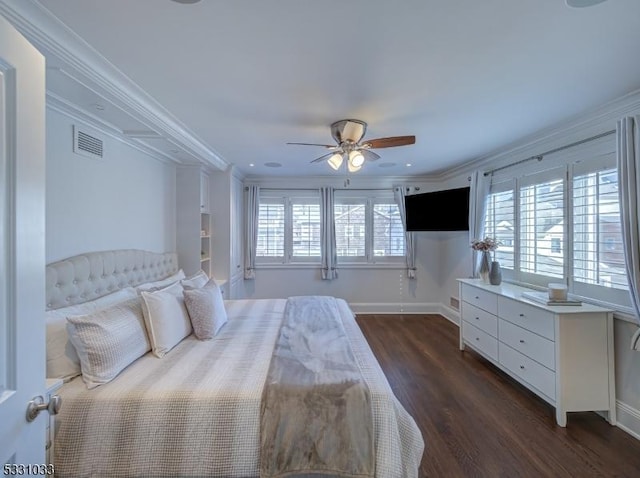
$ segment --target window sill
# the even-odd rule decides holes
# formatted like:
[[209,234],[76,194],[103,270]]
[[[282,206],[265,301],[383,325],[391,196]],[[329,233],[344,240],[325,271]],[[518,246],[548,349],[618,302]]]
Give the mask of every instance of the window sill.
[[[341,264],[337,266],[338,273],[340,270],[355,269],[381,269],[402,270],[406,269],[406,265],[402,263],[376,263],[372,264],[368,263],[352,263],[348,264]],[[320,269],[322,264],[314,263],[266,263],[264,264],[256,264],[256,270],[282,269]]]

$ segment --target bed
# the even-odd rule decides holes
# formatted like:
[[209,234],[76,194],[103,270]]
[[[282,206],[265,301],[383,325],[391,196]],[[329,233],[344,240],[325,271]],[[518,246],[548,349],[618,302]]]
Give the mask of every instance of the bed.
[[[265,427],[264,401],[267,377],[272,377],[274,352],[281,340],[286,318],[295,303],[293,299],[224,300],[227,322],[211,340],[199,340],[191,333],[160,358],[149,352],[134,360],[111,380],[89,389],[82,376],[68,379],[59,392],[63,404],[56,421],[55,454],[54,461],[57,476],[216,476],[220,477],[309,476],[302,473],[265,473],[261,427]],[[373,466],[367,474],[324,473],[313,476],[416,477],[424,446],[422,437],[414,421],[397,400],[345,301],[326,299],[336,311],[336,319],[369,395],[372,421]],[[175,253],[157,254],[141,251],[126,250],[91,253],[49,265],[47,269],[47,313],[59,321],[59,311],[85,307],[122,291],[151,282],[156,284],[179,273]]]

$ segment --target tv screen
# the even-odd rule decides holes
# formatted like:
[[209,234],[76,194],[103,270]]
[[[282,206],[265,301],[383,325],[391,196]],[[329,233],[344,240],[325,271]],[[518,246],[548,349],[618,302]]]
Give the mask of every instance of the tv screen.
[[459,188],[411,195],[405,197],[406,219],[406,231],[468,231],[470,187]]

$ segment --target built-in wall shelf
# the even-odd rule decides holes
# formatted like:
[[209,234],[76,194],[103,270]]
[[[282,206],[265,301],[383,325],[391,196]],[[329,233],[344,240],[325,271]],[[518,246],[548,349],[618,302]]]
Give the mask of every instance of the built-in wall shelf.
[[177,246],[179,265],[187,275],[191,275],[201,269],[210,277],[212,268],[212,226],[209,196],[210,192],[209,183],[209,176],[198,167],[190,166],[178,167],[177,177]]

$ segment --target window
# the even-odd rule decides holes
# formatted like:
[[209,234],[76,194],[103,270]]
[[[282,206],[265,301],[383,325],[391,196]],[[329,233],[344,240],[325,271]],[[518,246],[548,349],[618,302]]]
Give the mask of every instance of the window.
[[405,233],[401,218],[399,209],[396,203],[390,203],[376,203],[373,207],[373,244],[374,256],[385,257],[405,256]]
[[570,293],[582,297],[624,306],[629,305],[628,287],[624,263],[615,157],[609,150],[590,157],[574,154],[565,166],[523,177],[492,184],[488,198],[485,220],[485,235],[496,237],[502,243],[495,255],[509,279],[545,287],[550,282],[566,282]]
[[[561,279],[564,275],[564,257],[561,246],[565,236],[564,193],[564,182],[561,178],[538,182],[534,179],[532,184],[521,186],[519,195],[520,235],[519,239],[520,253],[520,270],[523,272]],[[557,172],[561,177],[563,172]]]
[[625,269],[619,206],[617,173],[616,169],[606,169],[573,176],[573,239],[574,247],[573,276],[575,281],[612,288],[627,289],[627,281]]
[[321,253],[320,240],[320,207],[318,195],[314,192],[295,193],[291,191],[283,191],[277,192],[267,191],[260,199],[258,227],[258,238],[256,252],[256,259],[258,263],[320,262]]
[[514,270],[514,244],[515,226],[514,203],[514,192],[510,182],[501,186],[506,190],[501,190],[500,186],[492,188],[492,192],[488,198],[485,219],[485,236],[494,237],[502,243],[495,252],[495,260],[499,261],[503,269]]
[[[352,191],[337,193],[334,206],[337,255],[341,263],[392,263],[404,260],[405,252],[405,233],[400,216],[399,209],[393,198],[392,192],[384,190],[360,195]],[[258,224],[258,236],[256,252],[256,263],[262,264],[321,263],[321,215],[319,195],[317,191],[291,190],[268,191],[261,191]]]
[[336,194],[334,209],[334,216],[336,231],[337,254],[339,263],[389,263],[398,262],[405,257],[405,232],[402,223],[399,210],[390,191],[372,191],[370,195],[356,196],[354,192]]
[[364,233],[365,229],[366,202],[353,201],[334,205],[334,218],[336,234],[337,257],[365,258],[365,237]]
[[296,203],[292,201],[291,207],[292,213],[292,224],[293,256],[299,258],[306,257],[304,258],[321,257],[320,234],[320,207],[319,203]]
[[284,238],[285,216],[285,207],[283,201],[273,200],[264,201],[262,199],[259,208],[259,214],[256,256],[259,257],[284,258]]

